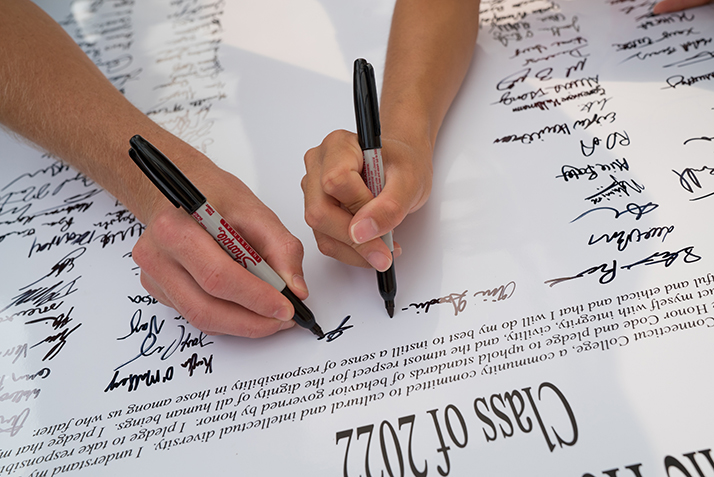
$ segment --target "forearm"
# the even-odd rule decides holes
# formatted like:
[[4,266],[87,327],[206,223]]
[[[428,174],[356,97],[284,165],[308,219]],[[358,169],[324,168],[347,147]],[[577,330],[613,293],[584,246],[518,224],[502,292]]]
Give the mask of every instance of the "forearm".
[[142,134],[172,157],[197,156],[188,146],[167,133],[131,104],[108,80],[61,27],[34,4],[25,0],[1,0],[0,5],[0,32],[2,44],[0,51],[0,120],[6,127],[31,141],[86,174],[118,198],[144,222],[148,220],[154,203],[160,199],[156,191],[128,157],[129,139],[133,134]]
[[387,137],[409,143],[424,141],[422,145],[432,150],[444,118],[465,76],[472,58],[478,31],[479,0],[398,0],[395,7],[389,40],[381,100],[381,116],[383,135]]

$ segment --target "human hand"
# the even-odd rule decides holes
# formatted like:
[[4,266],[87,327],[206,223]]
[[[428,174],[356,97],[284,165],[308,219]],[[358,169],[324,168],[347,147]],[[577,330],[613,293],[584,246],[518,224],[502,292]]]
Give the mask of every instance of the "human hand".
[[[209,234],[184,211],[176,208],[161,195],[156,198],[146,221],[146,228],[133,250],[133,259],[141,269],[141,282],[148,292],[160,302],[175,309],[194,326],[208,334],[226,334],[250,337],[263,337],[294,326],[292,305],[278,290],[249,272],[231,258]],[[299,298],[306,299],[308,292],[303,277],[302,266],[303,248],[299,240],[289,233],[276,216],[236,177],[214,166],[208,165],[191,181],[208,196],[208,200],[224,217],[261,255],[282,278]]]
[[[391,264],[391,253],[380,237],[398,226],[408,214],[417,210],[426,202],[430,193],[432,181],[431,150],[425,144],[420,147],[382,135],[382,152],[385,175],[385,186],[380,194],[375,198],[362,179],[363,158],[356,134],[341,129],[329,134],[318,147],[310,149],[305,155],[306,174],[301,183],[305,200],[305,219],[313,230],[319,250],[324,254],[351,265],[374,268],[380,271],[386,271]],[[402,248],[395,242],[394,256],[399,256]]]
[[653,14],[659,14],[670,13],[679,11],[704,5],[712,2],[714,0],[662,0],[655,5],[653,9]]

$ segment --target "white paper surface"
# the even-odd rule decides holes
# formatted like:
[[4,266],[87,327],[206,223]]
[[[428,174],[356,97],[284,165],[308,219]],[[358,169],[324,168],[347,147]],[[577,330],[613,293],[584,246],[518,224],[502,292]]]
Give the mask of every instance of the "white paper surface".
[[398,289],[395,318],[386,316],[373,271],[352,268],[321,256],[302,217],[302,154],[335,128],[354,129],[350,76],[352,60],[367,57],[381,77],[393,1],[175,2],[154,1],[72,2],[66,9],[48,8],[129,98],[155,120],[243,179],[305,245],[305,273],[311,292],[307,302],[330,339],[321,341],[300,327],[260,340],[205,336],[144,292],[129,253],[143,228],[124,207],[77,172],[10,137],[2,135],[0,195],[0,475],[208,475],[422,475],[714,476],[711,367],[714,363],[714,231],[708,218],[713,199],[714,6],[656,17],[649,14],[652,2],[484,2],[479,41],[473,65],[444,125],[435,154],[434,185],[431,200],[393,233],[405,251],[397,261]]

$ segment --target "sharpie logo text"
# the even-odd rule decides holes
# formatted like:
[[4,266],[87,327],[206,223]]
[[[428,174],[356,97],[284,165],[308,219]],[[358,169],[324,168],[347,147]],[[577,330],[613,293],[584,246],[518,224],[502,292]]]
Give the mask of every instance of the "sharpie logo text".
[[[226,250],[230,252],[234,259],[244,267],[247,267],[249,263],[255,266],[262,261],[262,258],[252,249],[248,243],[244,240],[221,218],[221,223],[226,229],[222,227],[218,228],[219,233],[217,234],[216,239]],[[238,241],[243,247],[238,246],[234,241]]]

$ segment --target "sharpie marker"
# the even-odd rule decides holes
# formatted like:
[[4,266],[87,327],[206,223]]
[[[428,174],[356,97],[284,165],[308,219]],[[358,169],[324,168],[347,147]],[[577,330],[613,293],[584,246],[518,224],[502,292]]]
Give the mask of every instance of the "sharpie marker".
[[207,201],[203,195],[166,156],[141,136],[137,135],[130,139],[131,148],[129,154],[133,160],[154,184],[177,208],[181,207],[193,217],[221,246],[233,259],[254,275],[273,286],[289,299],[295,310],[293,318],[299,325],[309,330],[322,339],[324,334],[311,312],[299,298],[295,296],[282,279],[248,243]]
[[[375,198],[383,189],[385,182],[382,162],[379,112],[375,80],[372,65],[362,58],[354,61],[354,104],[359,142],[363,153],[364,163],[362,173],[363,179]],[[383,299],[389,316],[393,317],[395,304],[394,304],[397,288],[393,252],[394,248],[392,235],[391,231],[381,237],[392,252],[392,264],[386,272],[377,272],[379,292]]]

